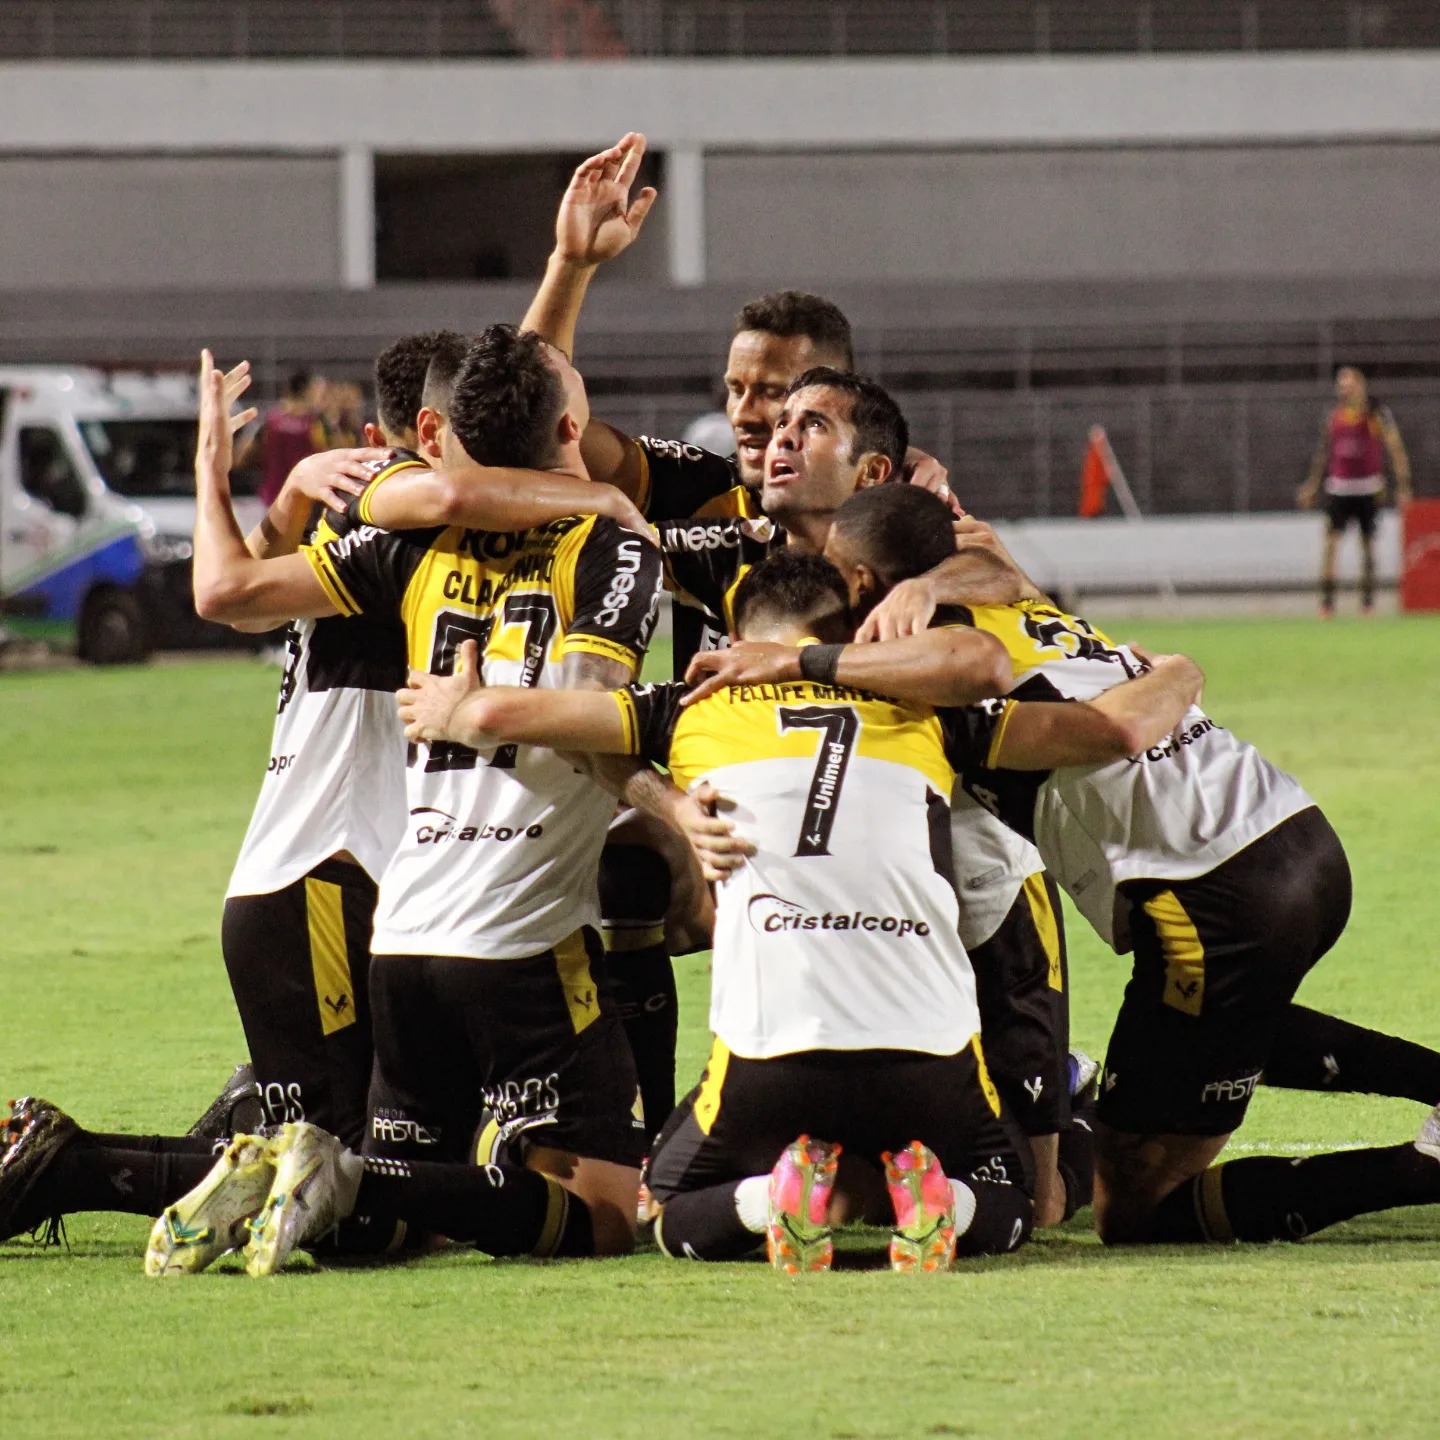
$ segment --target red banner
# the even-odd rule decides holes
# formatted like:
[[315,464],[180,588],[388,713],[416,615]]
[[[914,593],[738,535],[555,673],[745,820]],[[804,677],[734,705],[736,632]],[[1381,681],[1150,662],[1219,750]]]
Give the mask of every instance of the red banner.
[[1103,437],[1097,438],[1092,434],[1086,453],[1081,476],[1078,516],[1082,518],[1094,518],[1104,513],[1110,478],[1103,447]]
[[1440,499],[1414,500],[1404,508],[1403,519],[1401,606],[1405,611],[1440,611]]

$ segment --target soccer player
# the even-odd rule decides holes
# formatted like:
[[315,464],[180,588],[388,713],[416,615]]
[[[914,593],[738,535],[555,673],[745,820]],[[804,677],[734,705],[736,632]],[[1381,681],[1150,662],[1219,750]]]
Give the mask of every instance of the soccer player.
[[[395,619],[331,617],[292,623],[267,776],[225,900],[222,946],[268,1124],[309,1118],[358,1147],[364,1131],[371,1065],[367,980],[376,884],[404,828],[404,744],[389,696],[405,674],[404,630]],[[381,353],[375,367],[378,424],[366,428],[375,449],[314,455],[300,464],[246,545],[256,561],[294,554],[320,500],[327,504],[316,535],[327,540],[352,534],[358,524],[345,508],[379,472],[387,479],[383,510],[391,524],[428,524],[455,514],[492,527],[545,523],[587,507],[641,525],[637,511],[618,491],[577,478],[479,471],[471,464],[438,474],[420,461],[439,465],[449,395],[469,342],[453,331],[407,336]],[[192,1189],[214,1163],[214,1144],[188,1137],[103,1135],[86,1132],[50,1102],[28,1098],[15,1103],[0,1144],[0,1237],[24,1233],[51,1218],[89,1209],[155,1215]],[[239,1086],[232,1084],[213,1108],[219,1134],[228,1138]],[[249,382],[244,364],[224,378],[226,409]]]
[[1353,519],[1360,534],[1362,562],[1361,597],[1362,613],[1371,614],[1374,602],[1374,565],[1373,544],[1377,507],[1386,496],[1385,461],[1387,453],[1395,476],[1397,504],[1403,507],[1411,500],[1411,474],[1409,458],[1391,411],[1369,398],[1366,379],[1359,369],[1347,365],[1336,371],[1336,405],[1325,418],[1307,479],[1297,498],[1302,509],[1314,506],[1323,486],[1327,524],[1322,560],[1320,617],[1329,619],[1334,613],[1337,551],[1340,541]]
[[[1038,846],[1048,867],[1100,934],[1120,953],[1134,949],[1134,969],[1110,1042],[1098,1111],[1095,1208],[1100,1236],[1110,1242],[1297,1239],[1357,1214],[1440,1199],[1440,1106],[1428,1116],[1415,1143],[1292,1160],[1253,1156],[1211,1166],[1242,1118],[1263,1072],[1284,1083],[1332,1046],[1367,1080],[1391,1094],[1413,1076],[1427,1104],[1435,1093],[1436,1055],[1291,1005],[1298,983],[1339,938],[1350,907],[1350,872],[1339,839],[1300,785],[1194,706],[1167,737],[1105,765],[1018,770],[1004,743],[1034,701],[1092,702],[1145,670],[1145,660],[1078,618],[1039,601],[970,609],[962,618],[1004,642],[1018,679],[1009,699],[984,709],[961,757],[962,784]],[[915,572],[943,600],[935,575],[949,559],[934,539],[942,508],[919,492],[894,490],[861,494],[837,516],[829,549],[857,605],[873,607],[891,578]],[[783,682],[795,669],[787,652],[738,654],[707,661],[716,683]],[[910,694],[897,675],[869,682],[881,693]]]
[[[487,752],[439,744],[414,753],[407,769],[408,824],[379,888],[371,978],[376,1054],[365,1149],[393,1174],[417,1157],[470,1160],[483,1111],[490,1117],[484,1156],[514,1188],[528,1188],[537,1244],[571,1253],[619,1253],[631,1247],[643,1133],[635,1116],[636,1072],[611,999],[596,928],[595,872],[613,802],[587,775],[554,753],[502,745]],[[372,486],[353,506],[362,528],[284,559],[256,563],[240,548],[224,492],[229,426],[214,414],[219,390],[207,374],[208,421],[201,437],[195,583],[201,606],[228,619],[260,622],[279,614],[397,615],[404,621],[410,665],[448,669],[465,638],[482,643],[487,678],[549,689],[561,683],[611,688],[633,678],[654,621],[660,557],[644,538],[608,520],[577,516],[520,533],[482,532],[444,524],[413,532],[376,529],[387,484]],[[584,476],[577,449],[589,410],[579,373],[537,337],[497,325],[475,339],[456,382],[442,439],[447,464],[509,465]],[[297,1126],[273,1155],[273,1186],[255,1227],[251,1268],[269,1269],[286,1250],[275,1243],[329,1163],[312,1127]],[[202,1269],[219,1251],[191,1239],[212,1195],[237,1189],[222,1172],[158,1226],[147,1268]],[[264,1179],[266,1160],[236,1143],[227,1154],[228,1170]]]
[[[885,1167],[896,1222],[890,1257],[897,1269],[944,1268],[953,1255],[1011,1250],[1030,1230],[1029,1164],[985,1070],[972,977],[956,928],[958,912],[944,814],[953,785],[950,724],[967,716],[879,702],[865,690],[871,650],[895,664],[893,648],[842,646],[852,631],[843,579],[822,558],[784,550],[747,573],[731,599],[738,634],[788,650],[801,670],[791,683],[727,689],[689,705],[683,684],[630,688],[609,697],[567,694],[542,704],[522,691],[478,687],[469,668],[452,677],[415,675],[400,698],[408,736],[480,744],[509,739],[647,756],[687,787],[708,780],[730,797],[756,849],[751,862],[719,888],[711,1019],[716,1038],[704,1078],[666,1125],[648,1171],[650,1190],[661,1206],[656,1239],[671,1256],[737,1258],[767,1238],[772,1261],[789,1272],[828,1268],[839,1149]],[[1132,691],[1080,709],[1063,757],[1070,762],[1114,757],[1139,740],[1158,740],[1199,688],[1198,671],[1177,660]],[[949,653],[924,636],[899,643],[909,684],[937,702],[962,704],[1007,682],[990,637],[951,635]],[[1022,764],[1033,727],[1022,725],[1010,742]],[[1136,723],[1121,718],[1146,700],[1157,712]],[[978,655],[990,656],[992,669],[973,680]]]

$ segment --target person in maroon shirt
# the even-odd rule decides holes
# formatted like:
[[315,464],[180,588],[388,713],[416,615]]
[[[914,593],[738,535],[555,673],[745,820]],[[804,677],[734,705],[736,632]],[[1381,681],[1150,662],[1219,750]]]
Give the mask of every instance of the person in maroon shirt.
[[294,466],[310,455],[327,448],[321,413],[325,383],[320,377],[303,370],[291,374],[283,399],[268,411],[259,430],[236,458],[236,469],[261,468],[264,476],[257,494],[267,506],[275,500]]
[[1298,494],[1300,508],[1313,508],[1323,485],[1327,522],[1322,562],[1320,617],[1329,618],[1334,612],[1336,556],[1340,539],[1353,519],[1360,532],[1362,548],[1362,612],[1369,615],[1373,611],[1374,593],[1373,540],[1377,508],[1386,496],[1385,460],[1387,453],[1395,476],[1397,503],[1403,507],[1411,498],[1410,462],[1395,421],[1387,408],[1370,399],[1363,373],[1346,365],[1336,375],[1337,404],[1326,416],[1307,480]]

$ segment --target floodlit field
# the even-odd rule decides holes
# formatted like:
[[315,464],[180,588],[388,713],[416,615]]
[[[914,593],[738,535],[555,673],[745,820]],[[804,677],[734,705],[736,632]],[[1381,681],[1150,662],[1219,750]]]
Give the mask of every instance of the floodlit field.
[[[652,1437],[1199,1436],[1435,1435],[1435,1327],[1440,1324],[1440,1208],[1396,1213],[1338,1228],[1300,1247],[1103,1253],[1081,1218],[1010,1259],[973,1265],[949,1277],[905,1278],[865,1267],[884,1244],[880,1234],[857,1237],[842,1272],[790,1283],[759,1264],[703,1267],[642,1255],[622,1262],[495,1263],[469,1252],[390,1269],[296,1270],[266,1282],[218,1269],[187,1281],[151,1282],[140,1271],[145,1221],[82,1215],[69,1224],[71,1251],[0,1245],[0,1436],[481,1436]],[[277,672],[241,658],[135,670],[0,676],[0,1087],[52,1097],[96,1129],[185,1129],[243,1053],[216,940],[224,885],[265,763]],[[1338,827],[1356,871],[1356,908],[1347,936],[1301,991],[1305,1002],[1440,1045],[1440,743],[1440,621],[1237,621],[1114,628],[1157,649],[1186,648],[1208,669],[1210,711],[1301,777]],[[1260,1092],[1240,1141],[1244,1150],[1289,1153],[1410,1138],[1423,1112],[1407,1102]],[[1076,1042],[1100,1056],[1126,969],[1071,918]],[[705,1051],[705,966],[683,962],[682,1080],[696,1076]]]

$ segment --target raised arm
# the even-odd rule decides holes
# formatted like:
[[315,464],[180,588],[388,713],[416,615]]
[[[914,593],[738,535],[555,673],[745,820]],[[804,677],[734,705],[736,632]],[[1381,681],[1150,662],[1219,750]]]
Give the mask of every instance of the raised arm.
[[1191,706],[1198,703],[1205,677],[1194,661],[1182,655],[1155,656],[1147,673],[1115,686],[1093,700],[1081,702],[1006,702],[991,740],[987,762],[989,768],[1035,770],[1108,763],[1145,752],[1175,730]]
[[[574,356],[576,331],[588,286],[599,266],[619,256],[638,236],[658,192],[645,186],[631,202],[629,193],[645,151],[645,136],[632,131],[610,148],[586,160],[577,169],[561,201],[556,222],[556,240],[542,283],[522,322],[522,329],[533,330],[568,356]],[[620,487],[632,500],[639,499],[644,465],[631,439],[604,422],[592,419],[582,440],[582,454],[591,477]]]
[[231,416],[230,407],[249,385],[248,366],[238,367],[227,376],[215,369],[211,351],[203,350],[199,385],[200,407],[198,443],[195,464],[197,504],[194,537],[193,589],[197,612],[203,618],[251,628],[269,628],[296,617],[333,615],[338,612],[306,558],[297,554],[258,560],[249,550],[233,511],[229,481],[234,433],[253,417],[254,410]]
[[699,652],[692,661],[685,679],[694,687],[684,703],[691,704],[723,688],[735,685],[793,683],[806,679],[868,691],[917,704],[958,707],[1003,694],[1013,682],[1013,672],[1006,649],[994,636],[966,627],[946,627],[890,641],[797,647],[763,642],[739,642],[724,650]]

